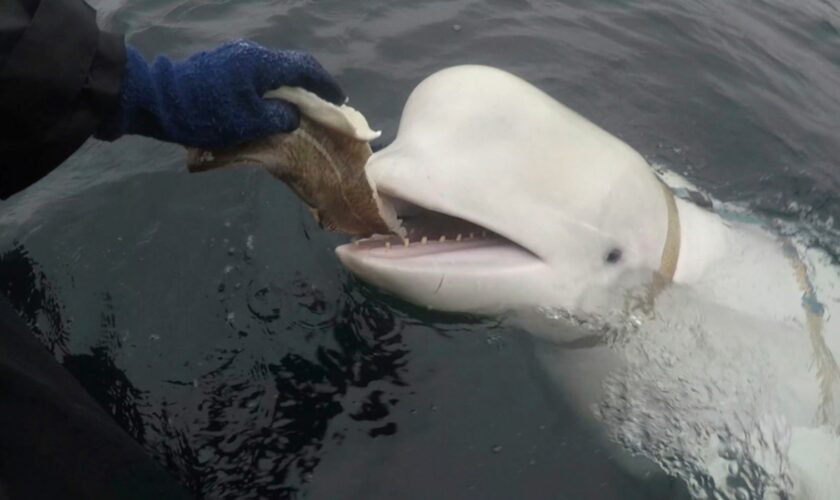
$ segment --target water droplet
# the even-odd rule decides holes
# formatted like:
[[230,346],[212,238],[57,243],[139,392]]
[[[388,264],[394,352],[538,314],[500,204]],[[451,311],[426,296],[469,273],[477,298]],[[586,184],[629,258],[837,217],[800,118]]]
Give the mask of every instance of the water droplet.
[[204,448],[199,450],[197,459],[201,463],[208,463],[214,456],[214,452],[210,449]]
[[726,460],[735,460],[737,457],[737,450],[734,446],[728,445],[724,445],[719,451],[719,456]]
[[738,476],[739,472],[740,472],[739,468],[739,464],[737,462],[733,462],[729,464],[728,469],[730,475],[733,476]]
[[452,30],[456,32],[460,32],[462,28],[463,27],[459,24],[455,24],[452,26]]
[[503,448],[501,445],[495,445],[494,447],[493,445],[492,452],[495,454],[497,454],[501,452]]

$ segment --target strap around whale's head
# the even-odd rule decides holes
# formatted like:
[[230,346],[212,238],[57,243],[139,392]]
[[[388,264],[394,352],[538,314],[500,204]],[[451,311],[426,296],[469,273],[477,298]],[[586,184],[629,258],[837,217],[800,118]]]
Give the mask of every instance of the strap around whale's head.
[[649,288],[642,301],[637,307],[648,314],[653,312],[654,304],[657,298],[664,290],[673,281],[680,255],[681,239],[681,225],[675,197],[669,186],[657,178],[662,188],[667,208],[667,231],[658,269],[653,272],[653,278]]
[[681,236],[681,227],[680,220],[675,198],[670,188],[665,183],[660,180],[664,195],[667,207],[667,231],[660,262],[658,274],[669,283],[673,280],[676,270],[680,254]]

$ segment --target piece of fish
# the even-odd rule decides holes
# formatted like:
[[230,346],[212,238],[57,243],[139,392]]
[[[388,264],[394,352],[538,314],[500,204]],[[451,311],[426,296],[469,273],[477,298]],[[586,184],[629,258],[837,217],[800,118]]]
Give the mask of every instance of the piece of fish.
[[199,172],[219,168],[246,165],[260,166],[285,183],[306,203],[321,227],[328,230],[356,236],[369,236],[375,234],[401,233],[401,228],[393,209],[381,202],[365,171],[365,166],[372,152],[368,142],[380,134],[369,129],[365,117],[349,106],[335,106],[302,89],[285,87],[269,93],[265,97],[286,99],[299,107],[301,114],[300,127],[291,133],[274,135],[225,150],[188,149],[187,164],[190,172]]

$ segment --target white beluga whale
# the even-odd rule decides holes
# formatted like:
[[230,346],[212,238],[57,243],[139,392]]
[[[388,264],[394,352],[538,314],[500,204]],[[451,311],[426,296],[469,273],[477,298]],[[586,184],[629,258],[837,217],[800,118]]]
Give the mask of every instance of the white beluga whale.
[[407,301],[434,310],[506,316],[538,337],[538,356],[582,416],[632,452],[645,455],[665,471],[685,479],[695,496],[743,498],[835,498],[840,488],[840,375],[834,355],[840,348],[840,333],[831,321],[838,302],[832,289],[838,273],[814,259],[815,254],[758,223],[719,214],[678,196],[635,150],[530,84],[504,71],[480,66],[461,66],[440,71],[419,84],[407,101],[395,141],[369,158],[366,172],[378,193],[402,218],[406,237],[376,237],[341,246],[336,251],[341,262],[356,276]]

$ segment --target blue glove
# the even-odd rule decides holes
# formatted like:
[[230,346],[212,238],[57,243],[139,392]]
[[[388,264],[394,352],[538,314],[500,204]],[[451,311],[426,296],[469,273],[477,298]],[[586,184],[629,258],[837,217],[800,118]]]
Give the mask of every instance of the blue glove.
[[222,149],[275,133],[292,131],[299,126],[299,112],[295,106],[280,100],[262,98],[264,93],[281,86],[302,87],[335,104],[342,104],[346,98],[339,86],[311,55],[297,51],[272,51],[248,41],[233,41],[209,52],[198,53],[183,61],[174,62],[165,57],[158,57],[152,65],[147,64],[136,50],[127,46],[127,61],[118,108],[112,117],[99,126],[95,137],[106,140],[113,140],[125,134],[137,134],[188,146],[212,149]]

